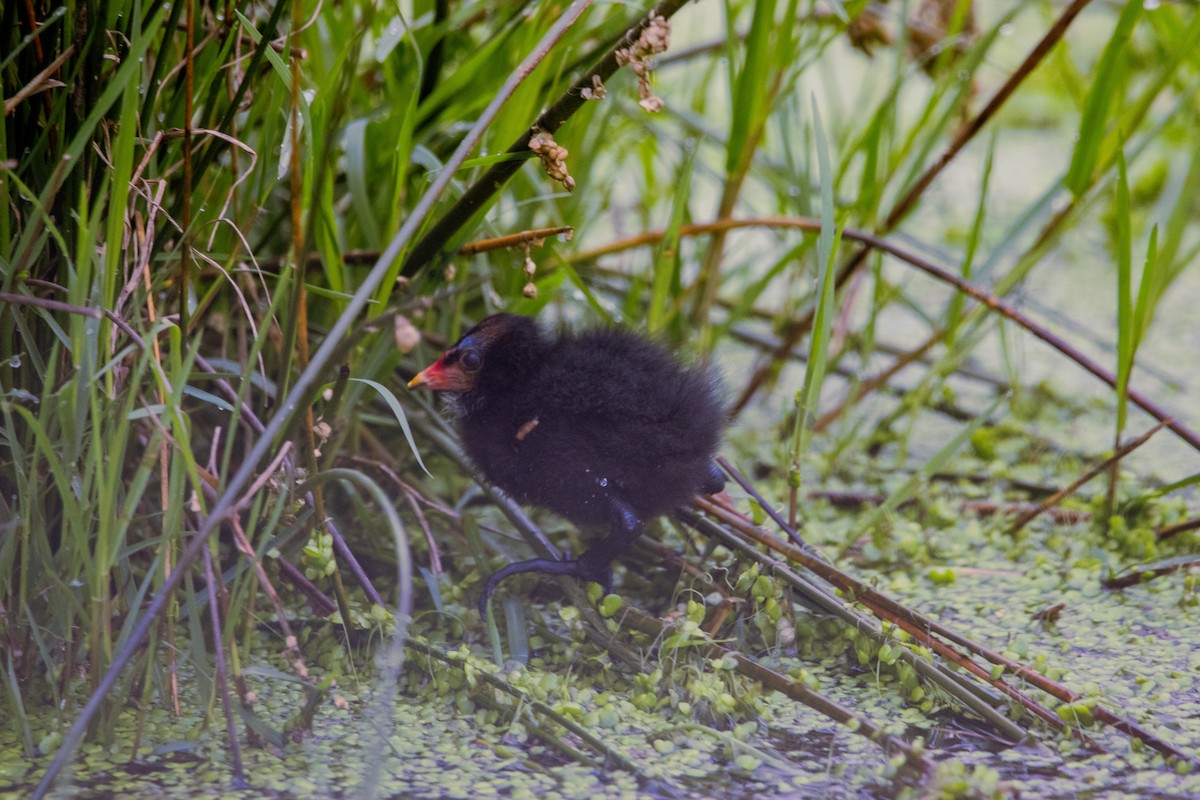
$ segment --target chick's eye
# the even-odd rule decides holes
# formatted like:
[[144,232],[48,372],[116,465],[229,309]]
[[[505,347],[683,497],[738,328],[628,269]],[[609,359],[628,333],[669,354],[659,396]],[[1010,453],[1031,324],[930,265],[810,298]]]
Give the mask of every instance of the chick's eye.
[[461,353],[459,361],[462,368],[468,372],[473,372],[478,370],[482,365],[483,359],[479,352],[475,350],[466,350]]

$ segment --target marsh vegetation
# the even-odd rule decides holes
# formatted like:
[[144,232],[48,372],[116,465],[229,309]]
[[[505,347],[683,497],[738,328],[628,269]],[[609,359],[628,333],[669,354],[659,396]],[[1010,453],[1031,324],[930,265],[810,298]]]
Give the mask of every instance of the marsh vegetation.
[[[663,1],[656,7],[547,0],[394,3],[4,3],[0,168],[0,793],[156,796],[246,790],[247,796],[477,796],[1200,797],[1200,526],[1197,379],[1200,18],[1187,3]],[[505,584],[486,619],[475,608],[483,578],[509,560],[584,551],[597,534],[513,503],[473,478],[445,409],[403,386],[474,322],[498,310],[539,317],[547,326],[623,325],[722,371],[731,420],[721,451],[729,492],[657,521],[617,563],[616,594],[527,575]]]

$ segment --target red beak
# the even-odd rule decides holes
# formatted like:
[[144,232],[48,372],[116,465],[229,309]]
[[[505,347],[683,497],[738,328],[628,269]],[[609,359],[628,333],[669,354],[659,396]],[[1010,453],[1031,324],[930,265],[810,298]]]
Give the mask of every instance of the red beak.
[[448,366],[444,364],[444,356],[415,376],[407,385],[409,389],[427,388],[434,391],[465,391],[471,389],[473,382],[469,375],[456,365]]

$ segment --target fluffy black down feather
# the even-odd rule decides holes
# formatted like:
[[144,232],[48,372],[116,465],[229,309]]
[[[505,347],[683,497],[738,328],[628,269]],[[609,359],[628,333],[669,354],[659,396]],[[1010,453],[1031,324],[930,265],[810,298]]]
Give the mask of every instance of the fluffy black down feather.
[[715,374],[706,367],[685,368],[658,343],[618,329],[601,329],[551,338],[529,318],[511,315],[490,316],[466,334],[445,358],[473,349],[483,357],[470,388],[458,394],[457,405],[465,450],[484,475],[519,501],[545,507],[578,524],[610,522],[614,497],[624,502],[644,521],[685,504],[697,491],[716,492],[722,483],[712,463],[726,419]]

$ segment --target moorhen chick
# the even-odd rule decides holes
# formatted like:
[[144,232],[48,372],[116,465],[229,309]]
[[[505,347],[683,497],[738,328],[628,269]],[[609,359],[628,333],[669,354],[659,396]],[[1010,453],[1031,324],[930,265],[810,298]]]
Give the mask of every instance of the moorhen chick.
[[542,331],[531,318],[499,313],[479,322],[433,364],[415,376],[407,386],[450,392],[466,454],[485,477],[518,501],[544,507],[579,525],[609,524],[609,535],[574,559],[560,561],[538,558],[510,564],[488,577],[478,606],[485,617],[488,599],[503,579],[524,572],[572,576],[584,582],[593,581],[611,591],[611,562],[634,543],[648,520],[682,506],[698,492],[719,493],[725,481],[712,460],[726,419],[715,376],[704,368],[684,368],[656,342],[612,327],[553,336]]

